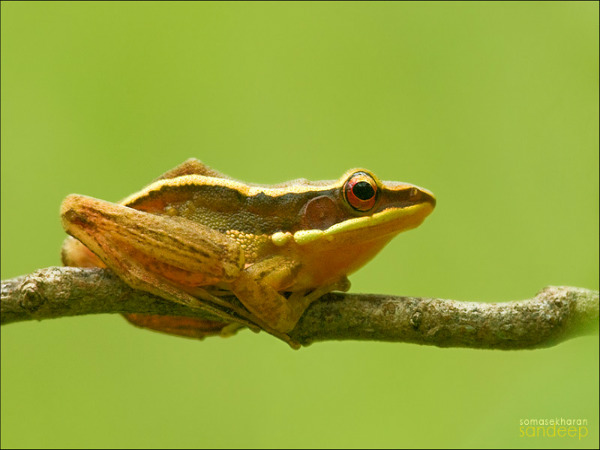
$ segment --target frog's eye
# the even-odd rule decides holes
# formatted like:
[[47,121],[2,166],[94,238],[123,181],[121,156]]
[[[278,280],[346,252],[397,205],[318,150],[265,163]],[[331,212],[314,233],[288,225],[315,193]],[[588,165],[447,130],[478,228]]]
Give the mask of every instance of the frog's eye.
[[377,185],[374,179],[368,174],[364,172],[356,172],[350,176],[344,187],[344,194],[347,201],[351,207],[359,211],[368,211],[374,206],[377,196]]

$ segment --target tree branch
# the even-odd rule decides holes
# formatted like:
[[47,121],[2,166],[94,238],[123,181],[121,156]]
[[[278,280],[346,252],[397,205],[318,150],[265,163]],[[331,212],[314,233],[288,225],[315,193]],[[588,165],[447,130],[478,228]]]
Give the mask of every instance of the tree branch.
[[[516,349],[548,347],[578,336],[598,333],[599,303],[599,291],[570,287],[546,287],[532,299],[503,303],[480,303],[438,299],[391,296],[387,295],[330,293],[311,305],[289,336],[303,345],[326,340],[367,340],[407,342],[445,347],[462,347],[496,349]],[[138,313],[210,318],[206,313],[177,304],[129,287],[108,270],[64,267],[50,267],[27,275],[3,281],[0,308],[1,325],[28,320],[39,320],[77,315],[107,313]]]

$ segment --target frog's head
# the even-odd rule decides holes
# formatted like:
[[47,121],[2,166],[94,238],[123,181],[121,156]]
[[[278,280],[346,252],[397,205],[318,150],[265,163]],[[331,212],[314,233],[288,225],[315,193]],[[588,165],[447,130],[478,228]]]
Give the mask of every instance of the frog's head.
[[398,233],[417,227],[433,211],[436,202],[432,192],[414,185],[400,182],[381,181],[371,172],[365,169],[352,169],[335,182],[294,184],[298,197],[304,196],[304,200],[297,211],[296,227],[287,232],[275,232],[271,237],[275,245],[284,247],[292,245],[299,258],[311,269],[306,286],[324,284],[355,271],[371,259]]
[[346,243],[361,241],[379,240],[383,238],[389,239],[400,232],[417,227],[434,210],[436,199],[430,191],[411,184],[380,180],[371,172],[365,169],[354,169],[347,172],[336,182],[331,185],[322,187],[320,194],[307,200],[300,212],[300,229],[294,233],[294,239],[300,246],[315,240],[338,241]]

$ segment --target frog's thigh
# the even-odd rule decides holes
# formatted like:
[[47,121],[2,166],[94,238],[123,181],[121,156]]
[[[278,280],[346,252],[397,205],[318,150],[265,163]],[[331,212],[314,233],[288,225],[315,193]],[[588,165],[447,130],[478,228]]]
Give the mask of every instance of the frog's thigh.
[[217,281],[228,281],[235,278],[244,265],[244,254],[239,244],[224,234],[211,228],[181,217],[160,216],[93,198],[71,195],[62,204],[63,225],[68,233],[75,237],[91,250],[111,269],[120,269],[120,262],[124,259],[135,260],[138,264],[151,270],[157,265],[159,274],[180,284],[196,286],[213,284]]
[[67,236],[63,243],[61,250],[61,259],[64,266],[79,267],[98,267],[105,268],[106,266],[95,254],[78,240],[71,236]]
[[[235,317],[206,302],[202,302],[186,291],[197,286],[213,284],[218,281],[226,281],[236,277],[244,265],[244,256],[238,243],[217,231],[183,218],[158,216],[101,200],[79,196],[69,196],[62,204],[63,224],[68,232],[79,240],[91,250],[128,285],[179,303],[205,310],[225,322],[237,321]],[[206,294],[197,296],[216,304],[220,304],[213,296]]]
[[300,266],[292,260],[281,256],[277,256],[254,264],[241,272],[237,279],[231,283],[232,291],[250,312],[270,327],[282,333],[287,333],[293,329],[306,307],[302,302],[291,302],[278,292],[290,286],[293,282]]

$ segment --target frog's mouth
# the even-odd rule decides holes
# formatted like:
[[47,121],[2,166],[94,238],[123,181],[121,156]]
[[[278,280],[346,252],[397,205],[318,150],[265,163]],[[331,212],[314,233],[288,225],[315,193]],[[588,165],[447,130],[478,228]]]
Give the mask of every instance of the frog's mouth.
[[399,233],[419,226],[423,221],[433,210],[435,206],[435,199],[428,193],[425,201],[407,206],[391,206],[370,216],[352,218],[336,224],[324,230],[313,229],[297,231],[293,236],[296,243],[302,245],[321,239],[330,240],[339,237],[350,240],[355,236],[363,241],[368,240],[371,235],[373,239],[379,239],[385,236]]

